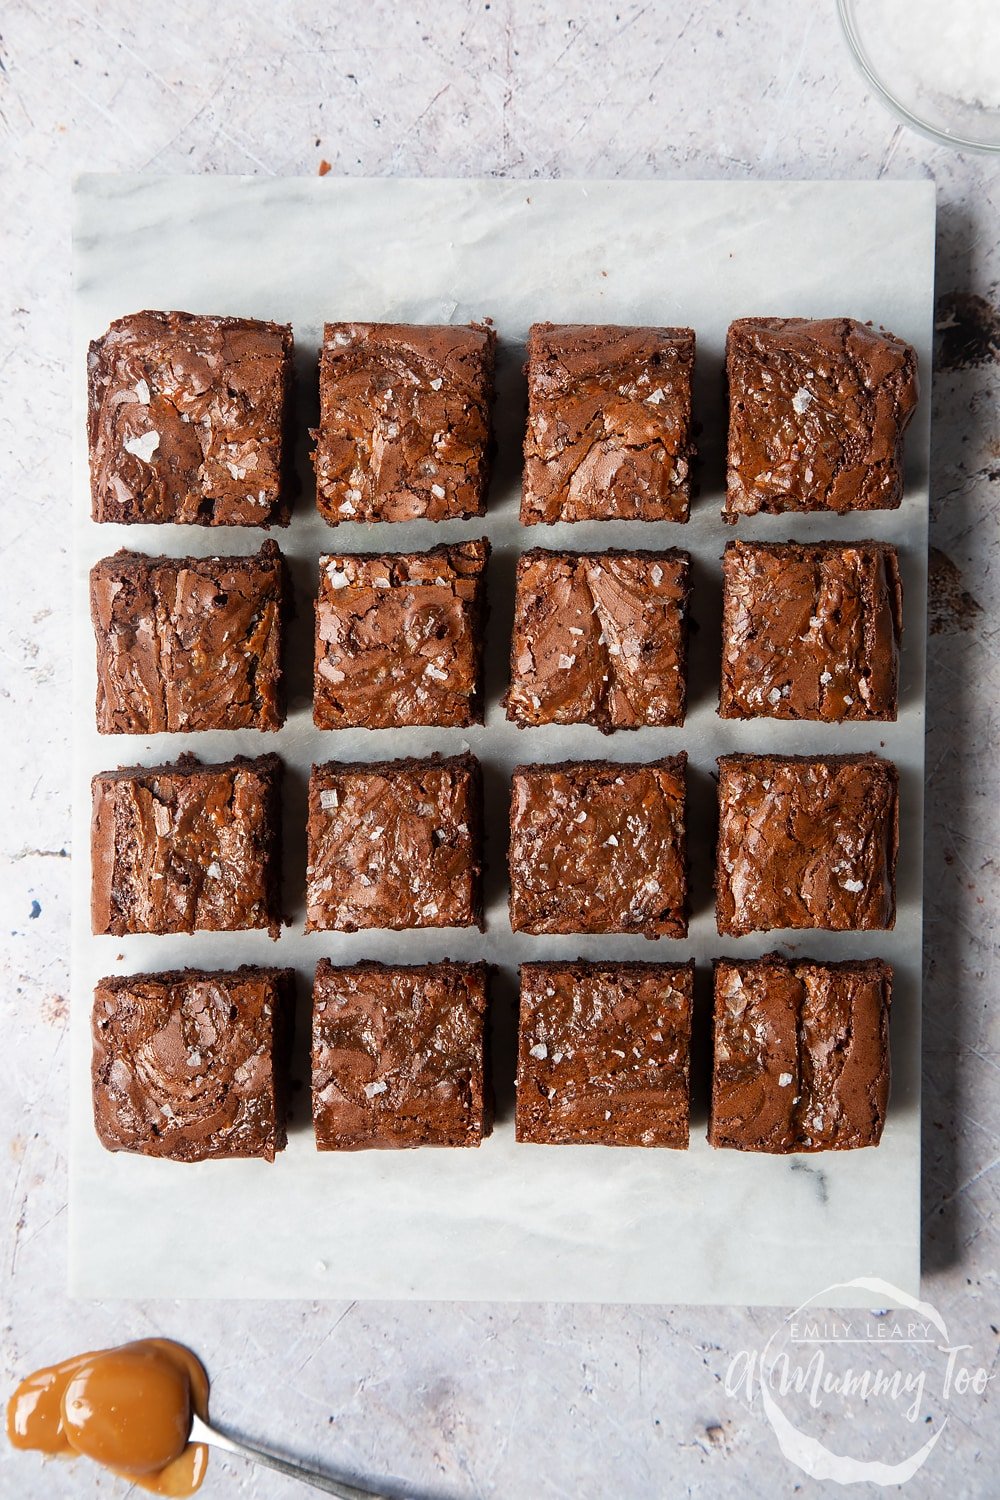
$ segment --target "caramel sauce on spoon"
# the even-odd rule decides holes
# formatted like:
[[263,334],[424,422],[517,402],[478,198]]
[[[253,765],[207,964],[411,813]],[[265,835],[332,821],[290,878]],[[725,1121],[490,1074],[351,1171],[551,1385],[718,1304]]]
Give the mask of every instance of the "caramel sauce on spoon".
[[205,1370],[192,1353],[173,1341],[153,1338],[81,1355],[35,1372],[20,1384],[7,1405],[7,1434],[14,1447],[67,1456],[83,1454],[153,1494],[171,1497],[190,1496],[200,1487],[207,1465],[206,1445],[189,1441],[193,1412],[207,1421],[209,1383]]

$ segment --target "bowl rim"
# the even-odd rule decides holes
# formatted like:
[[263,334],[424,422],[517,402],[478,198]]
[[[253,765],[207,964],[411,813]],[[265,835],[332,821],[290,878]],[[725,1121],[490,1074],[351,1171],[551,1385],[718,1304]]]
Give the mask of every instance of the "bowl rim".
[[1000,140],[992,142],[951,133],[934,125],[908,108],[891,90],[877,71],[861,38],[855,14],[855,0],[836,0],[838,16],[843,34],[856,64],[863,76],[879,98],[902,122],[933,141],[957,149],[993,154],[1000,153]]

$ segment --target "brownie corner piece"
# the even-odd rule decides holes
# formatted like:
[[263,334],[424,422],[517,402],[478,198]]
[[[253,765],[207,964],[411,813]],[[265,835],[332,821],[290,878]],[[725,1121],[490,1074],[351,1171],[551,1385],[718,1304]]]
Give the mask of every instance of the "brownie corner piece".
[[690,559],[683,551],[638,552],[620,550],[583,554],[535,549],[522,554],[517,563],[509,688],[504,700],[507,718],[522,727],[553,723],[588,723],[604,731],[682,725],[686,706],[686,672]]
[[384,762],[330,762],[312,767],[309,786],[306,930],[354,931],[368,928],[483,927],[482,884],[482,775],[478,760],[468,753],[449,757],[435,756]]
[[756,960],[717,959],[714,972],[713,1071],[708,1140],[713,1147],[780,1154],[863,1148],[880,1143],[886,1114],[890,1081],[889,1017],[893,976],[891,966],[878,959],[830,963],[787,959],[774,952]]
[[887,930],[895,925],[895,882],[898,841],[898,771],[892,761],[868,753],[821,756],[766,756],[735,754],[719,757],[719,821],[716,874],[716,919],[719,933],[738,936],[756,931],[807,928],[841,931]]
[[281,759],[273,753],[253,759],[238,756],[222,764],[205,764],[189,753],[170,765],[125,767],[96,774],[92,779],[91,872],[92,882],[91,915],[94,934],[189,933],[197,930],[230,931],[265,928],[277,939],[281,924]]
[[492,1130],[494,1107],[488,1045],[489,967],[484,963],[439,962],[420,966],[398,966],[368,961],[341,968],[321,959],[315,974],[312,1043],[312,1101],[316,1146],[321,1151],[428,1146],[478,1147]]
[[528,422],[524,448],[524,475],[520,515],[522,525],[589,520],[687,521],[691,491],[690,472],[694,448],[691,410],[695,338],[693,329],[537,323],[530,329],[527,348]]
[[100,522],[256,526],[287,525],[295,483],[290,429],[293,370],[293,344],[291,326],[255,319],[145,310],[117,319],[88,349],[88,430],[93,520]]
[[488,324],[446,325],[410,325],[382,323],[330,323],[325,326],[320,362],[320,418],[313,458],[316,474],[318,511],[331,526],[349,521],[405,521],[478,517],[485,514],[492,448],[491,421],[496,343],[495,330]]
[[241,557],[152,557],[123,550],[96,563],[90,573],[90,603],[97,659],[96,725],[101,734],[146,734],[245,729],[276,731],[285,723],[285,703],[282,661],[284,624],[290,612],[291,594],[284,559],[275,541],[267,540],[256,555]]
[[512,930],[533,934],[604,933],[640,933],[650,939],[687,936],[688,890],[685,821],[685,753],[648,763],[572,762],[516,766],[512,779],[509,903]]
[[320,729],[348,728],[461,727],[483,722],[483,650],[486,613],[486,571],[491,544],[484,537],[411,554],[340,554],[321,557],[319,594],[316,602],[313,718]]
[[896,720],[900,642],[902,627],[902,589],[896,548],[880,541],[801,544],[730,541],[723,555],[723,627],[720,717],[744,719],[762,717],[832,722]]
[[913,347],[887,332],[847,317],[824,319],[742,318],[729,325],[726,350],[726,374],[729,396],[729,424],[726,501],[723,516],[728,521],[763,512],[853,511],[898,508],[903,494],[903,436],[918,399],[917,360]]
[[233,971],[182,970],[103,978],[96,985],[92,1014],[92,1098],[96,1133],[105,1148],[186,1162],[243,1157],[272,1160],[285,1145],[288,1084],[295,1001],[294,970],[245,966]]
[[694,961],[675,965],[638,962],[553,962],[521,964],[518,1062],[515,1122],[517,1141],[541,1144],[587,1144],[684,1149],[688,1146],[690,1098],[689,1077]]

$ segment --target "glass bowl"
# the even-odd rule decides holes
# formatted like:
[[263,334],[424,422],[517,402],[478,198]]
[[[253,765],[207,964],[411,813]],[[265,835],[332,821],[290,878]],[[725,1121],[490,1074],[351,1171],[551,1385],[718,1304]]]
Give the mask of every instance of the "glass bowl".
[[842,29],[856,62],[871,88],[900,120],[939,143],[965,150],[1000,152],[1000,0],[836,0]]

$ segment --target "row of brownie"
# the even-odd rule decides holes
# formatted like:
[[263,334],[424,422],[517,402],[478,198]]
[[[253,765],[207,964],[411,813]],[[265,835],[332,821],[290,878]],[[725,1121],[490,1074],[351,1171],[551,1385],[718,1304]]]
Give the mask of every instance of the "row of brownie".
[[[90,346],[88,423],[93,518],[98,521],[263,526],[288,523],[294,490],[291,327],[257,320],[146,311],[119,319]],[[902,500],[902,437],[917,400],[916,356],[909,344],[851,319],[749,318],[732,323],[726,340],[729,425],[726,520],[756,512],[892,509]],[[328,522],[436,520],[484,515],[490,468],[496,334],[489,325],[437,326],[342,322],[325,325],[319,372],[320,413],[314,456],[318,510]],[[687,521],[691,494],[694,333],[689,329],[534,324],[527,345],[528,412],[520,519],[525,524],[588,520]]]
[[[246,967],[228,972],[189,970],[104,978],[96,986],[92,1019],[92,1088],[96,1131],[105,1148],[185,1161],[240,1157],[273,1158],[284,1145],[295,1000],[294,970]],[[882,961],[823,963],[771,955],[759,960],[715,962],[712,1084],[708,1139],[713,1146],[774,1153],[856,1148],[879,1144],[888,1100],[890,1065],[888,1039],[892,970]],[[490,969],[485,963],[335,966],[325,959],[316,966],[311,1023],[312,1116],[319,1150],[479,1145],[492,1129],[494,1109],[488,1022]],[[559,962],[521,964],[515,1129],[518,1142],[684,1148],[688,1147],[694,964]]]
[[[198,732],[215,729],[279,729],[283,723],[282,638],[291,595],[281,553],[269,540],[257,556],[172,559],[120,552],[95,564],[90,576],[91,609],[97,649],[97,726],[102,733]],[[723,556],[721,716],[837,721],[896,719],[902,591],[896,549],[885,543],[755,543],[729,542]],[[690,559],[680,551],[553,552],[537,549],[518,557],[506,716],[520,726],[581,723],[611,731],[684,723]],[[313,717],[319,729],[468,726],[483,720],[483,651],[489,542],[479,539],[407,554],[339,554],[320,558],[315,618]]]
[[[92,924],[95,934],[231,931],[267,927],[277,937],[281,923],[281,760],[275,755],[206,766],[188,754],[171,766],[124,768],[93,777]],[[723,934],[803,928],[849,931],[885,930],[895,925],[898,781],[895,764],[876,755],[776,756],[733,754],[719,758],[716,921]],[[592,761],[523,765],[512,771],[508,865],[511,928],[529,934],[626,933],[683,938],[688,930],[689,894],[686,823],[686,754],[644,763]],[[306,931],[482,926],[483,815],[481,769],[475,756],[313,765],[308,792]]]

